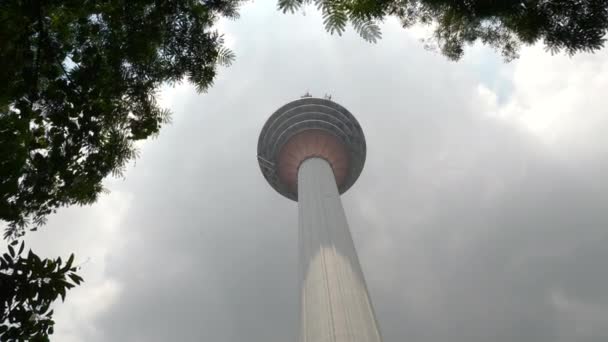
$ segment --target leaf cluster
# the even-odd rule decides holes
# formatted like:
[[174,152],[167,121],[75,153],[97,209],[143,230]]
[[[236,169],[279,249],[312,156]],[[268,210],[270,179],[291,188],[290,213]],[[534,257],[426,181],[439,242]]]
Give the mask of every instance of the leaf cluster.
[[358,0],[354,1],[344,0],[278,0],[278,6],[281,11],[294,13],[298,9],[305,5],[313,4],[322,12],[325,29],[332,34],[336,34],[341,35],[346,29],[349,21],[357,33],[366,41],[374,43],[381,38],[381,31],[378,24],[382,20],[384,1],[380,0]]
[[53,311],[50,305],[58,298],[65,299],[66,291],[82,283],[83,279],[76,274],[77,267],[73,266],[74,254],[70,256],[65,262],[58,258],[54,260],[41,258],[30,250],[24,254],[24,242],[19,245],[18,241],[14,241],[8,245],[8,251],[0,257],[0,341],[48,341],[50,336],[54,331]]

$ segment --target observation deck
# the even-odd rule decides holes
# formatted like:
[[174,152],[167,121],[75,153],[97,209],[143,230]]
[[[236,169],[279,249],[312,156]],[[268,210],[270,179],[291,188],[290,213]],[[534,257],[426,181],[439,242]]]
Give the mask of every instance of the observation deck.
[[328,99],[309,97],[305,97],[286,104],[274,112],[264,125],[258,140],[258,161],[263,175],[273,188],[282,195],[293,200],[298,201],[297,182],[297,173],[302,162],[309,158],[316,157],[325,159],[330,165],[333,171],[340,195],[345,192],[355,183],[363,168],[366,154],[366,143],[361,127],[352,114],[342,106]]

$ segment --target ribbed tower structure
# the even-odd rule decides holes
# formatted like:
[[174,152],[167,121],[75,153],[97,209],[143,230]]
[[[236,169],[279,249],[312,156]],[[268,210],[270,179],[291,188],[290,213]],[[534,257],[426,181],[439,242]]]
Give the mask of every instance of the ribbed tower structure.
[[339,104],[327,99],[304,97],[283,106],[273,113],[263,128],[258,141],[258,159],[264,177],[277,192],[290,199],[298,201],[299,213],[299,242],[301,323],[300,342],[381,342],[381,337],[365,281],[351,236],[340,196],[352,186],[360,174],[364,165],[366,150],[365,139],[360,126],[352,114]]

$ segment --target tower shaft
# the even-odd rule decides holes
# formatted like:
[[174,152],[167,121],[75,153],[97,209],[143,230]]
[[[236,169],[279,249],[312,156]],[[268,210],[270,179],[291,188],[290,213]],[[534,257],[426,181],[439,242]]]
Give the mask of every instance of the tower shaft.
[[328,162],[320,158],[308,158],[299,166],[298,175],[299,237],[301,300],[301,331],[300,342],[381,342],[381,338],[365,282],[352,239],[332,169]]

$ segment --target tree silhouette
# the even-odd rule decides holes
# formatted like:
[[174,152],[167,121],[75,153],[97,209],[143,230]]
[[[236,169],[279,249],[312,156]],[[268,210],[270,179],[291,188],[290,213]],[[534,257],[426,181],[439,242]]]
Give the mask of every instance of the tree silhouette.
[[49,341],[48,335],[53,334],[54,329],[53,310],[49,307],[59,296],[63,301],[66,295],[66,291],[81,283],[83,279],[76,274],[76,268],[72,265],[74,258],[72,254],[65,263],[59,258],[53,260],[40,258],[30,250],[27,255],[23,255],[24,249],[23,241],[16,250],[19,242],[15,241],[8,245],[8,251],[0,259],[0,341]]
[[126,163],[137,156],[134,142],[154,135],[169,118],[169,112],[158,107],[154,97],[160,85],[186,79],[196,85],[198,91],[204,91],[213,83],[217,65],[229,65],[235,56],[222,45],[222,37],[212,28],[219,16],[235,18],[240,0],[117,0],[95,1],[69,0],[0,1],[0,222],[6,222],[5,238],[9,240],[8,252],[0,257],[0,341],[48,341],[54,325],[50,306],[58,297],[65,298],[66,291],[83,281],[72,266],[73,254],[65,264],[60,259],[42,259],[31,251],[23,257],[23,242],[16,253],[17,240],[28,229],[34,230],[45,223],[47,215],[66,205],[93,203],[103,190],[102,181],[109,174],[122,174]]
[[427,46],[437,46],[445,56],[455,61],[462,57],[465,45],[480,41],[500,51],[506,60],[516,59],[519,48],[522,44],[533,44],[541,40],[552,53],[563,51],[571,55],[580,52],[593,52],[603,47],[608,26],[608,0],[409,0],[278,0],[278,7],[285,12],[292,12],[304,5],[313,3],[321,10],[326,28],[330,33],[341,34],[349,21],[355,29],[366,41],[375,42],[382,36],[377,24],[388,16],[397,17],[405,28],[416,24],[431,25],[434,29],[432,36],[426,39]]
[[0,219],[7,222],[6,238],[15,238],[23,235],[26,229],[35,229],[44,223],[47,216],[61,206],[93,203],[103,190],[102,179],[110,174],[120,175],[127,162],[137,156],[133,142],[153,136],[169,118],[169,111],[159,108],[155,100],[156,91],[161,84],[181,81],[185,78],[196,85],[201,92],[212,84],[218,64],[229,65],[235,55],[222,45],[222,37],[212,28],[219,16],[236,17],[240,0],[170,0],[166,1],[134,0],[82,1],[76,0],[50,1],[30,0],[26,1],[5,1],[0,4],[0,152]]

